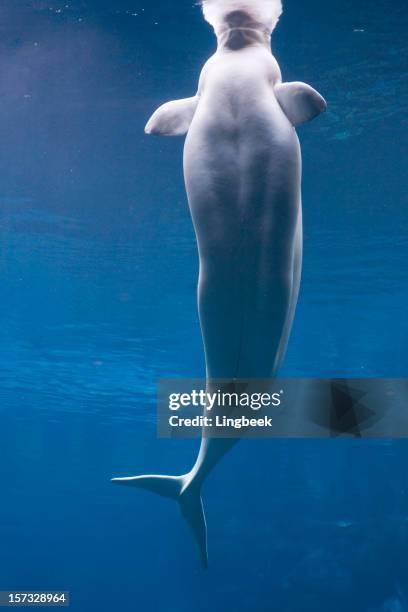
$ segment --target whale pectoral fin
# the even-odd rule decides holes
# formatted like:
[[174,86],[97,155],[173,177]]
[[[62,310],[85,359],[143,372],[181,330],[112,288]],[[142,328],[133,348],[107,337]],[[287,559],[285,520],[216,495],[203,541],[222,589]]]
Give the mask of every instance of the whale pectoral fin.
[[275,86],[275,94],[278,101],[288,119],[295,127],[311,120],[326,110],[327,104],[323,97],[317,91],[307,84],[300,82],[292,82],[288,83],[281,83]]
[[198,95],[194,97],[168,102],[158,108],[149,120],[145,128],[145,133],[155,135],[175,136],[182,135],[187,133],[195,113],[198,103]]

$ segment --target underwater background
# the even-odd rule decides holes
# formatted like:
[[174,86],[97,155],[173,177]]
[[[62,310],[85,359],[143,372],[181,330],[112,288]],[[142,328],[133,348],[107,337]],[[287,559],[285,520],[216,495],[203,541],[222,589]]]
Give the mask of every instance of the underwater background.
[[[153,110],[164,101],[194,95],[201,66],[215,48],[215,38],[192,0],[2,0],[0,7],[0,475],[0,590],[69,590],[73,611],[258,612],[400,612],[408,610],[408,441],[316,440],[242,441],[219,465],[203,489],[209,536],[210,568],[203,572],[176,504],[142,491],[113,487],[109,477],[142,473],[185,473],[195,458],[198,442],[157,440],[155,428],[156,380],[161,377],[203,377],[204,361],[196,307],[197,254],[182,178],[182,139],[157,139],[145,136],[142,129]],[[282,375],[321,377],[406,377],[408,372],[408,219],[406,186],[408,129],[408,9],[406,0],[309,0],[286,0],[282,18],[273,38],[273,48],[286,80],[306,80],[328,100],[328,113],[298,130],[303,148],[305,241],[303,281],[296,319]]]

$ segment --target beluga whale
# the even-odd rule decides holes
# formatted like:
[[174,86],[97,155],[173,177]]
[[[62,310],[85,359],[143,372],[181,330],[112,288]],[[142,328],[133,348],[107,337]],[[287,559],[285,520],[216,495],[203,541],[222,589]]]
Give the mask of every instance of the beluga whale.
[[[325,99],[310,85],[300,82],[283,82],[280,68],[271,50],[271,36],[282,13],[281,0],[202,0],[203,15],[213,28],[217,39],[217,50],[203,66],[196,94],[189,98],[168,102],[158,108],[146,125],[145,132],[153,135],[186,136],[184,150],[184,173],[186,190],[197,241],[199,258],[198,305],[205,354],[207,388],[211,390],[214,381],[274,379],[282,362],[293,322],[300,286],[302,259],[301,154],[296,127],[313,119],[327,109]],[[177,501],[195,539],[203,566],[208,564],[207,529],[201,494],[203,482],[216,465],[238,440],[208,437],[204,429],[197,459],[191,470],[182,475],[144,475],[113,479],[114,483],[148,490]]]

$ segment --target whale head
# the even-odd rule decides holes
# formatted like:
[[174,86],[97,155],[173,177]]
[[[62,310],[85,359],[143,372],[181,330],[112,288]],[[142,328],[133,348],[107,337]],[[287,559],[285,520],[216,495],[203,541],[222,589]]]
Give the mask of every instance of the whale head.
[[271,34],[277,24],[282,11],[282,4],[281,0],[202,0],[203,13],[205,18],[213,27],[217,35],[225,29],[240,28],[247,28],[260,29],[266,31]]

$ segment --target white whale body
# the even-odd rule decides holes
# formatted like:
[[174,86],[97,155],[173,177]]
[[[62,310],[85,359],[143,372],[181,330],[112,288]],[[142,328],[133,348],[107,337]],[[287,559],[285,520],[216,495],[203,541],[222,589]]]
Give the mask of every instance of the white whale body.
[[[291,329],[299,291],[302,256],[301,154],[295,127],[312,119],[325,110],[326,104],[321,95],[310,86],[300,82],[283,83],[279,65],[271,53],[270,36],[281,12],[280,0],[209,0],[203,3],[204,14],[214,27],[218,42],[217,52],[206,62],[201,74],[197,94],[190,98],[166,103],[153,114],[145,129],[146,133],[160,135],[187,135],[184,150],[184,175],[189,204],[196,234],[200,261],[198,303],[206,361],[206,373],[209,389],[213,379],[265,379],[274,377],[282,361]],[[181,476],[150,475],[113,479],[116,483],[150,490],[178,501],[182,512],[193,533],[204,567],[208,561],[206,524],[201,497],[201,486],[207,475],[237,440],[209,438],[204,431],[199,454],[191,471]]]

